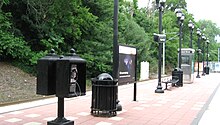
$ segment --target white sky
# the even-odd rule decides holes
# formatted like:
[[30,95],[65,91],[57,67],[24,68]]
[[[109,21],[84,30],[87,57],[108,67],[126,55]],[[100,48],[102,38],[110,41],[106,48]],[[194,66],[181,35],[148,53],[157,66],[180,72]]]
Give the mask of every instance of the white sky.
[[[193,14],[194,19],[197,21],[201,19],[207,20],[211,20],[214,24],[215,22],[220,29],[220,0],[185,0],[187,4],[187,9],[189,13]],[[151,2],[155,0],[138,0],[138,4],[139,8],[146,7],[148,4],[148,2]],[[220,41],[220,36],[219,35],[216,39],[219,43]]]
[[216,23],[219,28],[220,26],[220,0],[186,0],[187,4],[187,8],[189,13],[193,14],[196,21],[198,21],[200,19],[210,20],[214,23]]
[[[186,0],[187,4],[187,8],[189,13],[193,14],[196,21],[200,20],[201,19],[210,20],[214,23],[216,23],[219,28],[220,26],[220,0]],[[140,8],[145,7],[147,6],[149,1],[151,2],[155,0],[138,0],[138,5]]]
[[138,7],[141,8],[146,7],[148,5],[148,1],[153,1],[151,0],[138,0]]
[[[186,0],[187,4],[187,8],[189,13],[193,14],[196,21],[198,21],[200,19],[211,20],[214,24],[215,22],[220,29],[220,0]],[[220,42],[220,36],[217,36],[216,38],[217,42]]]

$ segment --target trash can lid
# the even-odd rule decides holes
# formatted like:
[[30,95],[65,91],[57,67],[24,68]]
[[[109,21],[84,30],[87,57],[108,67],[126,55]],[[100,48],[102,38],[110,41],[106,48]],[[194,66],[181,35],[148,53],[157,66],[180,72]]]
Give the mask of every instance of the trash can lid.
[[183,71],[179,68],[175,68],[174,71]]
[[98,81],[99,80],[113,80],[113,77],[107,73],[103,73],[97,76]]

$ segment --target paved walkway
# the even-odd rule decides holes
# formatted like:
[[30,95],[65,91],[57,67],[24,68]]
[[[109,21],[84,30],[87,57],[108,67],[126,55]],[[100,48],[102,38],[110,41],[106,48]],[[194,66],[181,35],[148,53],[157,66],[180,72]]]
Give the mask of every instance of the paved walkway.
[[[65,99],[65,117],[69,120],[74,120],[75,125],[191,125],[189,124],[196,125],[218,124],[217,120],[220,113],[220,109],[219,105],[220,101],[216,100],[220,97],[220,91],[218,88],[220,82],[219,80],[220,74],[214,73],[209,75],[203,76],[199,79],[195,79],[193,84],[184,84],[183,87],[173,87],[161,94],[153,93],[157,85],[157,80],[152,80],[141,82],[137,84],[137,101],[133,102],[133,86],[132,84],[120,86],[119,89],[119,99],[122,106],[124,110],[117,112],[117,116],[109,118],[104,117],[95,117],[90,115],[91,97],[91,91],[87,92],[86,96],[77,97],[75,98]],[[56,113],[57,109],[57,98],[52,98],[50,99],[42,100],[28,103],[9,106],[4,107],[0,107],[0,125],[46,125],[47,121],[50,121],[55,119],[57,115]]]

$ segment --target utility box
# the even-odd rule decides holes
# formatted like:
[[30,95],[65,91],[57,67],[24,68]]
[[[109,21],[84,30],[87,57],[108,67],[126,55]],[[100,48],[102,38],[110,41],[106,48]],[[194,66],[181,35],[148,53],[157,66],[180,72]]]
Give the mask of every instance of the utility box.
[[56,81],[56,96],[59,97],[63,98],[67,97],[73,97],[85,95],[86,91],[86,61],[75,54],[75,50],[73,49],[71,49],[70,54],[56,61],[56,72],[57,76]]
[[183,72],[183,83],[193,83],[194,79],[194,54],[195,50],[190,48],[182,48],[181,53],[182,62],[181,64],[181,68]]
[[52,48],[51,52],[44,57],[40,58],[37,63],[37,94],[44,95],[54,95],[56,92],[56,62],[59,58],[60,57],[56,55],[54,50]]

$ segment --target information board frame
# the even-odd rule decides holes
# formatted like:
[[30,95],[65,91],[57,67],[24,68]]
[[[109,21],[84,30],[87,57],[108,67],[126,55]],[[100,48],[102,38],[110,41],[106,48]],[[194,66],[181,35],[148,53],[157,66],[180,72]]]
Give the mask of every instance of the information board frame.
[[119,45],[119,82],[118,80],[119,85],[132,83],[136,83],[137,79],[137,72],[136,74],[137,68],[137,49],[135,47],[124,45]]

